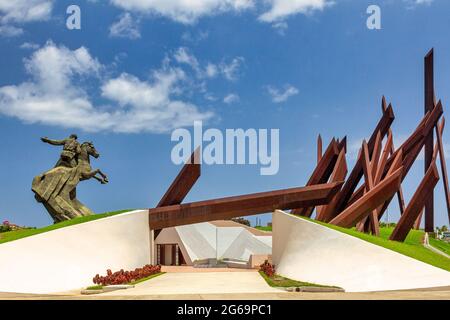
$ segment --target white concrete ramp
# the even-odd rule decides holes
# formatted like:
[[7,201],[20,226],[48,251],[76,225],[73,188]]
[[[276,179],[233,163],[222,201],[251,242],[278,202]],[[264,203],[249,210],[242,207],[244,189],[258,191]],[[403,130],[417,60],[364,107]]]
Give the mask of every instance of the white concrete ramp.
[[50,293],[66,291],[93,285],[92,279],[97,273],[105,275],[107,268],[116,271],[122,269],[130,270],[151,263],[151,238],[148,223],[148,210],[141,210],[121,214],[59,229],[10,242],[0,244],[0,292],[41,293]]
[[276,266],[277,273],[292,279],[326,285],[333,285],[341,287],[350,292],[381,291],[411,289],[450,286],[450,272],[419,261],[401,254],[307,220],[293,216],[281,211],[276,211],[273,215],[273,262]]

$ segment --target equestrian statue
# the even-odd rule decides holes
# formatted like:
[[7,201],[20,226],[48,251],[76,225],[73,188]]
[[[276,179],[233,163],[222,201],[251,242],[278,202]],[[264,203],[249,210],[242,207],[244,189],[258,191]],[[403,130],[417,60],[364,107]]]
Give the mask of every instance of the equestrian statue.
[[93,214],[91,210],[82,204],[76,197],[76,188],[79,182],[93,178],[97,180],[102,184],[108,183],[108,178],[100,169],[92,170],[90,163],[90,157],[98,158],[100,155],[96,150],[92,142],[85,142],[81,144],[78,141],[77,135],[73,134],[70,137],[62,140],[52,140],[45,137],[40,139],[44,142],[56,146],[62,146],[63,150],[57,163],[54,168],[34,178],[32,184],[32,190],[35,194],[35,199],[39,202],[43,204],[53,219],[55,223]]

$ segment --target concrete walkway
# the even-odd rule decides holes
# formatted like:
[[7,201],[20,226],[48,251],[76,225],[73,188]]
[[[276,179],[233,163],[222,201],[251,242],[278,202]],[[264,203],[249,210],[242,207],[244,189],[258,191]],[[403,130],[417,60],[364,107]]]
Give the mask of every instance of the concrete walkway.
[[450,255],[449,255],[442,251],[430,245],[429,241],[429,237],[428,233],[425,233],[424,241],[423,245],[428,249],[447,258],[450,259]]
[[[26,294],[0,293],[0,300],[102,300],[164,300],[169,299],[176,300],[180,299],[189,300],[278,300],[368,300],[450,300],[450,287],[443,288],[425,289],[405,291],[375,292],[365,293],[306,293],[284,292],[283,291],[267,293],[255,293],[249,294],[245,293],[197,294],[166,294],[162,295],[158,294],[138,295],[120,295],[119,291],[116,295],[105,296],[105,294],[97,295],[81,295],[77,293],[62,295],[36,295]],[[121,290],[122,293],[126,291]]]
[[250,272],[194,272],[172,273],[167,273],[145,282],[141,283],[130,289],[110,292],[98,295],[104,297],[120,296],[173,295],[198,294],[219,294],[252,293],[277,293],[282,291],[270,287],[260,275],[257,271]]
[[256,272],[256,269],[251,269],[229,268],[196,268],[192,266],[162,266],[161,269],[162,272],[173,273],[200,273],[221,272],[225,272],[229,273],[238,272]]

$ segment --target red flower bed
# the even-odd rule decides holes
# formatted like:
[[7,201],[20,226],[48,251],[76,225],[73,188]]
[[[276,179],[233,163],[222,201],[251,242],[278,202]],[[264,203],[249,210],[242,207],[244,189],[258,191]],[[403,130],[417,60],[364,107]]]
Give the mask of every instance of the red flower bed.
[[93,283],[100,285],[113,285],[126,284],[161,272],[161,266],[157,265],[158,266],[150,265],[146,265],[142,268],[137,268],[133,271],[125,271],[122,269],[119,271],[113,273],[109,268],[106,276],[100,276],[98,273],[93,279]]
[[260,271],[264,272],[268,277],[273,277],[275,274],[275,266],[268,262],[268,260],[267,260],[262,264],[260,266]]

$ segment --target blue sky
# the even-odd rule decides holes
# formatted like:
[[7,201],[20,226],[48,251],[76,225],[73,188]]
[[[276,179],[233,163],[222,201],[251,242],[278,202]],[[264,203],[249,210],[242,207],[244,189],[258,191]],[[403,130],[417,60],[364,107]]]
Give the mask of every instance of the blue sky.
[[[208,128],[280,128],[280,170],[276,176],[260,176],[258,166],[205,166],[200,179],[185,201],[193,201],[304,185],[315,165],[317,135],[321,133],[326,145],[332,137],[349,136],[348,162],[352,165],[362,139],[370,135],[381,114],[380,101],[383,94],[393,103],[396,119],[393,126],[396,146],[411,133],[423,116],[423,57],[431,47],[435,48],[436,97],[442,99],[445,112],[450,101],[450,41],[448,35],[450,2],[442,0],[427,1],[295,0],[201,0],[194,5],[181,1],[132,0],[90,1],[17,0],[0,2],[0,151],[0,219],[24,225],[43,226],[52,222],[42,205],[36,203],[30,189],[32,178],[50,168],[59,156],[60,149],[41,143],[38,137],[63,138],[75,131],[83,141],[93,141],[102,156],[92,164],[110,176],[110,184],[103,186],[94,181],[84,182],[78,188],[79,199],[98,213],[125,208],[147,208],[156,204],[180,169],[171,162],[170,153],[174,144],[170,139],[171,130],[181,126],[191,127],[194,119],[203,119]],[[419,160],[404,183],[405,198],[410,199],[423,174],[423,161]],[[81,30],[67,30],[66,25],[66,7],[75,3],[81,7]],[[382,30],[369,30],[366,26],[368,4],[377,4],[381,7]],[[441,181],[436,190],[436,220],[438,225],[448,224]],[[389,211],[389,220],[396,220],[398,207],[394,204]],[[270,221],[270,215],[263,215],[262,222]],[[443,140],[450,141],[446,131]]]

